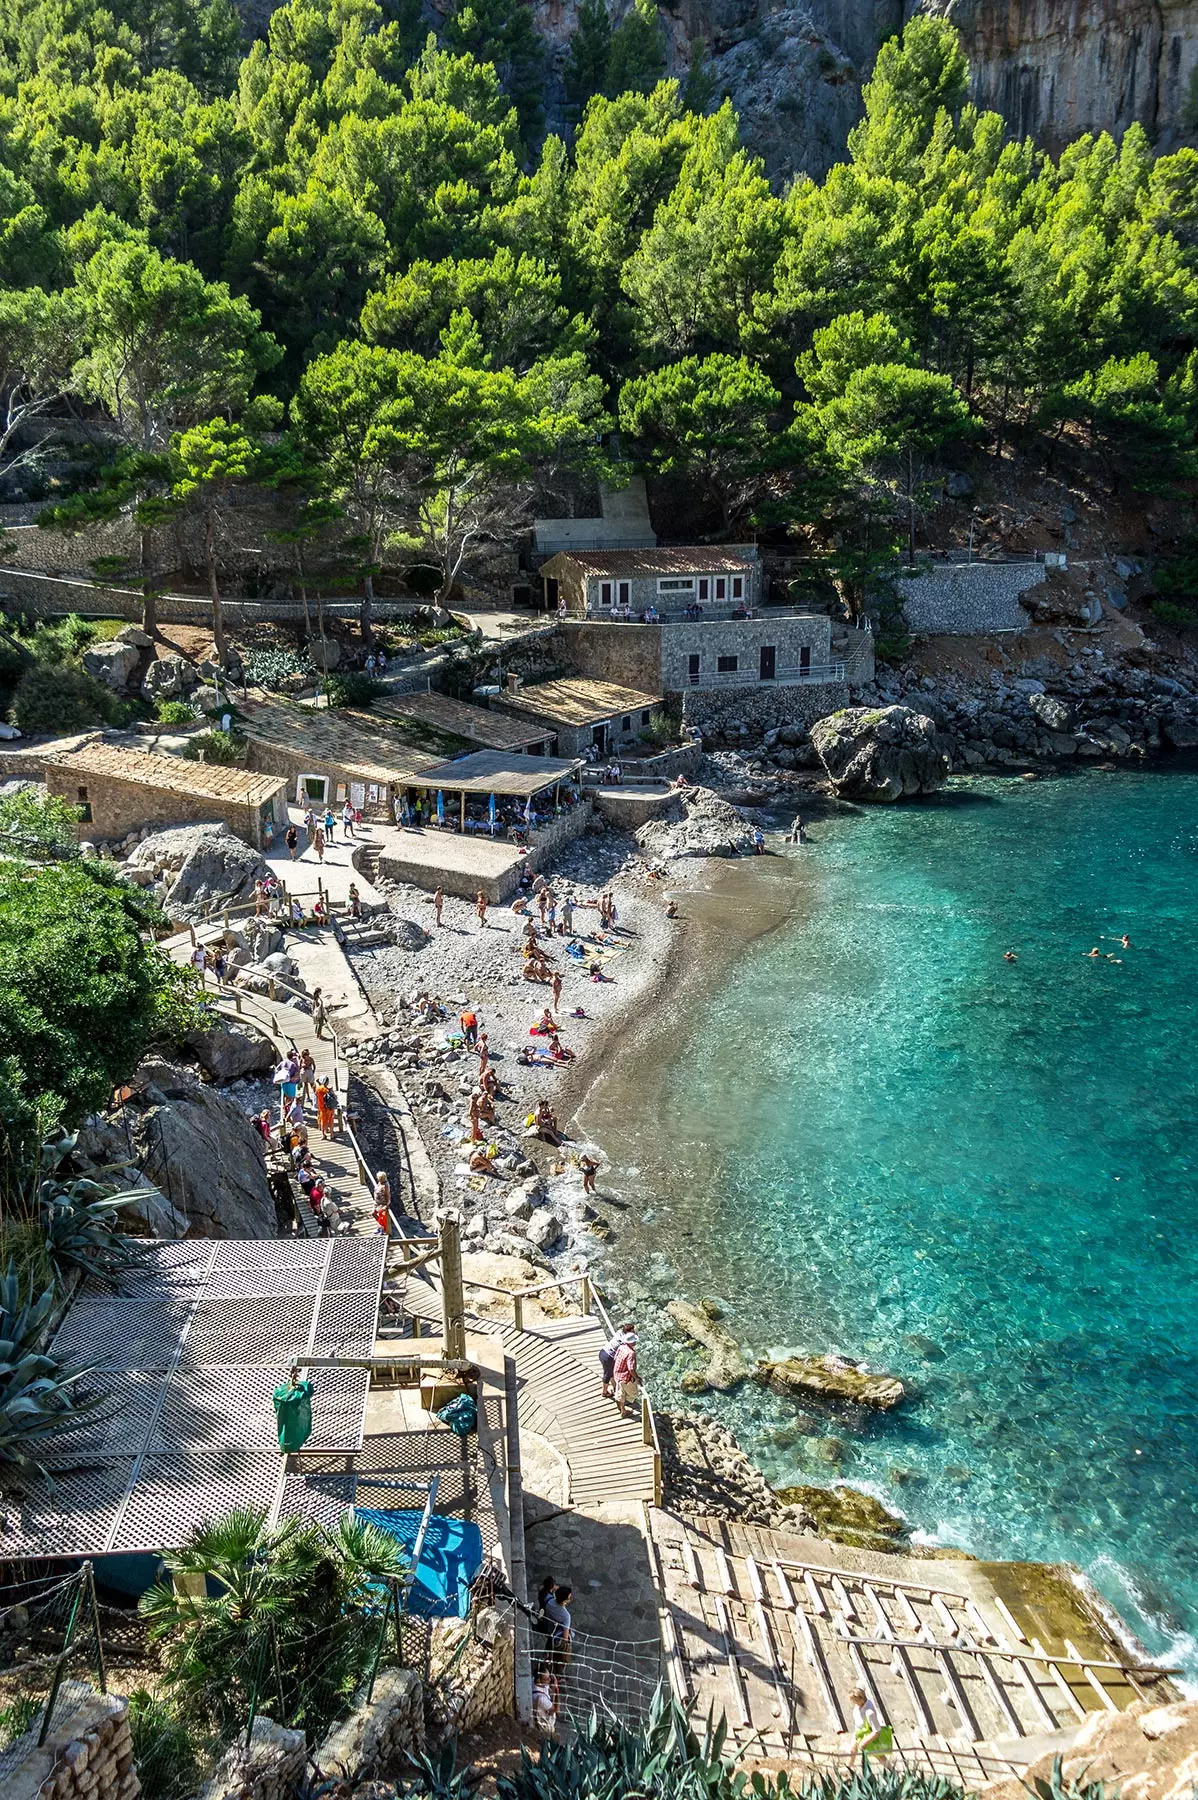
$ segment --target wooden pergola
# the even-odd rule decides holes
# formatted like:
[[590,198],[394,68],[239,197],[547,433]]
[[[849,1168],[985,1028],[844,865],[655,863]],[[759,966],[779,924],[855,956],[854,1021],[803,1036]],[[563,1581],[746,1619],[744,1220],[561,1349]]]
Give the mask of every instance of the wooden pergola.
[[561,783],[572,778],[582,765],[583,758],[559,759],[500,751],[480,751],[422,772],[413,784],[431,793],[441,791],[443,795],[457,794],[459,798],[460,829],[465,833],[467,800],[472,796],[486,795],[527,801],[549,788],[553,788],[555,809],[560,803]]

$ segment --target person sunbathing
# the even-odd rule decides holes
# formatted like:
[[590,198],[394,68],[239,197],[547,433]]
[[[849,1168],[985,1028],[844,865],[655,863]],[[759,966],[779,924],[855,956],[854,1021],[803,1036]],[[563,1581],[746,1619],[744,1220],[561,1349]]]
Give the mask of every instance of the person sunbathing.
[[550,1054],[555,1062],[568,1062],[575,1059],[575,1053],[562,1045],[558,1036],[555,1032],[551,1037]]
[[556,1146],[562,1142],[562,1134],[558,1126],[555,1114],[547,1099],[542,1099],[535,1108],[534,1124],[538,1137],[550,1144]]
[[496,1175],[497,1171],[489,1152],[489,1147],[479,1146],[471,1155],[469,1161],[469,1167],[472,1172],[488,1175]]
[[558,1028],[550,1008],[546,1007],[537,1021],[530,1029],[530,1035],[551,1036],[557,1032]]

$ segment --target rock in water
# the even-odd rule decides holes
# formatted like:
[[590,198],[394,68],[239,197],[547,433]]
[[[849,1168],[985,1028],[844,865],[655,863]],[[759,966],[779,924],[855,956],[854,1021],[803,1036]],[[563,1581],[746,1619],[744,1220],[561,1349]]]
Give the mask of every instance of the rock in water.
[[948,777],[949,762],[937,741],[937,727],[931,719],[900,705],[877,709],[849,708],[830,715],[811,726],[811,740],[839,796],[870,802],[893,802],[902,798],[936,791]]
[[[707,1350],[711,1361],[702,1376],[707,1386],[726,1391],[746,1379],[753,1372],[731,1333],[711,1318],[702,1307],[676,1300],[668,1303],[665,1311],[687,1337]],[[690,1391],[699,1391],[691,1383]]]
[[778,1499],[788,1505],[800,1508],[812,1516],[819,1534],[858,1548],[883,1552],[893,1552],[905,1547],[907,1531],[904,1521],[870,1496],[845,1485],[824,1488],[817,1486],[799,1485],[776,1489]]
[[906,1398],[903,1383],[897,1378],[886,1374],[864,1373],[840,1358],[790,1357],[781,1362],[759,1361],[754,1372],[756,1379],[782,1394],[815,1395],[881,1410],[892,1409]]

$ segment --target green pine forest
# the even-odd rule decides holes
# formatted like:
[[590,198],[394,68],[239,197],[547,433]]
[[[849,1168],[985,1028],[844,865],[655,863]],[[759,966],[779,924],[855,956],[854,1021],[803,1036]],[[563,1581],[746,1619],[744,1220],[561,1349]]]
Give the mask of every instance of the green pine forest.
[[882,49],[844,159],[825,179],[772,188],[699,58],[684,83],[664,79],[661,28],[646,0],[613,28],[602,0],[584,0],[564,71],[571,141],[544,132],[545,55],[524,0],[458,0],[436,42],[410,0],[288,0],[252,43],[227,0],[10,0],[0,20],[0,480],[10,498],[29,477],[22,426],[68,407],[108,422],[106,445],[42,518],[59,529],[124,512],[142,527],[147,596],[154,527],[185,513],[199,523],[217,614],[220,517],[239,489],[263,490],[276,510],[280,559],[337,553],[371,599],[373,577],[399,550],[430,566],[445,597],[485,546],[510,539],[534,488],[570,468],[619,480],[635,469],[677,478],[702,501],[706,537],[775,528],[842,563],[914,543],[932,473],[962,454],[1088,457],[1111,492],[1174,492],[1193,472],[1198,409],[1198,152],[1156,156],[1143,130],[1076,140],[1055,160],[967,102],[968,69],[950,25],[919,17]]

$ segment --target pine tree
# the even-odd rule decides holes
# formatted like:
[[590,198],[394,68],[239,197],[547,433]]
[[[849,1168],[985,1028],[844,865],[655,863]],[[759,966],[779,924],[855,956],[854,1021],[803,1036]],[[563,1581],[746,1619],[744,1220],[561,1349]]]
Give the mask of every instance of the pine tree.
[[612,34],[608,63],[606,91],[613,96],[628,92],[649,93],[665,73],[665,59],[660,22],[654,0],[634,0],[633,7]]
[[612,31],[606,0],[582,0],[564,71],[565,92],[571,108],[580,116],[592,96],[607,92],[607,75],[612,39]]
[[516,110],[521,136],[527,146],[538,140],[543,122],[544,51],[527,0],[459,0],[446,23],[445,39],[453,49],[470,54],[480,62],[492,64],[503,88]]

